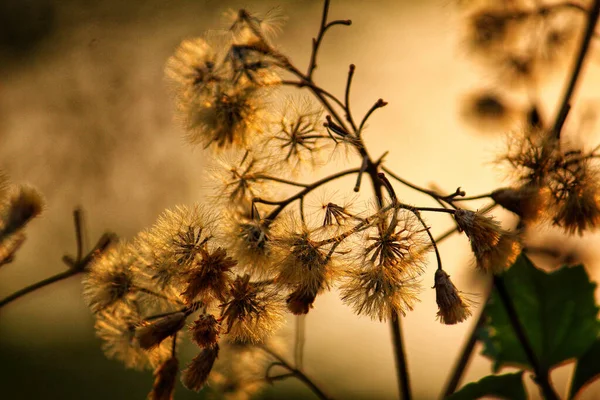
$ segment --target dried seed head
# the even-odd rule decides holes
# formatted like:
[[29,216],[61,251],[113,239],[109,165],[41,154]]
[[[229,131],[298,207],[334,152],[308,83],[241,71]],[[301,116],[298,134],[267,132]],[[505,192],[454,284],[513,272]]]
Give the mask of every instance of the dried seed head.
[[462,108],[462,115],[465,120],[475,128],[493,132],[498,131],[504,131],[514,125],[518,120],[519,114],[515,107],[497,93],[490,91],[484,91],[469,95],[464,101]]
[[0,266],[10,263],[14,260],[15,254],[25,241],[26,237],[23,232],[20,232],[9,236],[3,239],[0,243]]
[[192,268],[185,273],[184,279],[187,283],[185,290],[181,294],[188,304],[194,302],[196,298],[201,297],[203,301],[207,302],[214,298],[222,301],[226,298],[228,285],[231,279],[231,274],[230,270],[237,265],[237,261],[228,256],[226,250],[220,247],[211,253],[205,248],[201,249]]
[[155,370],[154,374],[155,378],[152,390],[148,396],[148,400],[172,400],[175,387],[176,379],[179,368],[179,363],[177,357],[172,357],[163,363]]
[[218,160],[218,164],[213,168],[212,177],[218,182],[216,186],[216,196],[222,201],[226,201],[230,204],[237,207],[250,209],[252,201],[255,197],[259,197],[265,194],[265,185],[260,176],[269,175],[268,167],[269,161],[268,154],[258,158],[254,151],[248,150],[244,151],[236,151],[221,155]]
[[407,311],[412,310],[414,305],[418,300],[417,296],[420,290],[418,283],[411,276],[402,278],[390,267],[379,265],[375,266],[368,266],[363,269],[354,269],[347,273],[347,278],[340,288],[343,302],[353,307],[356,313],[360,315],[367,315],[373,319],[385,322],[394,313],[405,315]]
[[272,230],[269,224],[265,221],[258,218],[246,218],[242,215],[236,212],[231,214],[228,227],[225,231],[224,239],[227,243],[235,259],[238,260],[240,268],[251,274],[263,277],[268,276],[272,270],[271,265],[271,260],[273,248],[273,243],[271,239]]
[[237,278],[230,286],[229,295],[229,300],[221,305],[223,322],[227,327],[227,332],[232,340],[255,343],[261,342],[269,335],[278,328],[283,319],[282,306],[275,294],[265,290],[265,285],[252,283],[248,274]]
[[136,329],[135,335],[141,348],[146,349],[152,349],[159,345],[162,341],[171,336],[172,336],[182,329],[185,324],[186,314],[182,312],[178,312],[158,319],[150,323],[144,323]]
[[205,315],[200,315],[190,328],[192,339],[199,347],[207,347],[215,345],[219,339],[220,327],[219,323],[212,314],[203,314]]
[[42,212],[44,205],[44,201],[42,196],[34,187],[24,185],[18,187],[10,194],[8,199],[2,210],[1,220],[0,237],[6,237],[16,232],[25,226],[29,221],[37,216]]
[[219,353],[219,347],[217,343],[216,345],[205,348],[196,356],[182,373],[181,381],[185,387],[198,393],[204,386],[206,382]]
[[449,276],[445,271],[438,269],[435,274],[435,282],[434,287],[436,291],[436,300],[438,307],[438,311],[437,315],[442,324],[451,325],[462,322],[472,315],[469,306],[468,301],[463,298],[455,286],[451,281]]
[[567,233],[572,234],[576,232],[582,235],[584,231],[594,229],[600,226],[600,182],[597,171],[591,169],[586,161],[581,161],[573,165],[566,166],[556,171],[554,175],[551,188],[553,207],[556,211],[554,219],[555,224],[564,228]]
[[547,190],[541,188],[529,185],[525,185],[518,188],[504,188],[498,189],[491,193],[491,197],[495,202],[504,208],[520,216],[522,221],[528,223],[537,221],[541,218],[546,207]]
[[305,288],[301,287],[292,292],[287,298],[286,301],[288,310],[293,314],[298,315],[307,314],[312,307],[317,295],[315,292],[311,292]]
[[467,39],[470,50],[486,54],[497,49],[505,43],[510,38],[511,28],[509,16],[502,10],[498,9],[483,9],[470,15],[467,27]]
[[95,325],[96,335],[103,341],[102,348],[108,358],[116,359],[124,363],[127,368],[133,368],[140,369],[150,367],[155,368],[168,359],[171,355],[172,342],[168,341],[164,341],[153,349],[149,350],[142,349],[135,337],[136,329],[143,321],[140,316],[131,309],[121,304],[113,310],[106,310],[96,314],[96,320]]
[[83,283],[84,288],[83,295],[87,302],[92,312],[96,313],[108,308],[115,306],[118,302],[127,300],[127,296],[135,291],[131,267],[136,261],[136,257],[129,244],[125,242],[120,242],[101,255],[95,258],[93,262],[89,265],[89,270],[84,278]]
[[334,266],[331,259],[328,255],[328,251],[316,241],[311,239],[311,232],[304,228],[299,232],[295,232],[277,242],[279,256],[274,264],[279,271],[275,281],[279,284],[291,288],[295,288],[299,286],[306,288],[311,292],[316,293],[329,288],[330,283],[335,273]]
[[462,209],[457,209],[454,216],[460,229],[467,235],[470,240],[472,250],[475,256],[477,268],[485,272],[500,273],[507,267],[514,262],[520,250],[520,245],[517,239],[517,235],[506,231],[501,228],[499,222],[495,221],[492,217],[487,217],[480,213]]

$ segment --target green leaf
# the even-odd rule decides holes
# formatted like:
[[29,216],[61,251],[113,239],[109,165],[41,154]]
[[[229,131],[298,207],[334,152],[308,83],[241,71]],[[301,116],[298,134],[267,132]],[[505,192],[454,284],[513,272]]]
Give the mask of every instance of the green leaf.
[[578,393],[586,384],[590,383],[600,375],[600,339],[597,339],[587,352],[580,357],[576,365],[571,385],[569,398],[575,397]]
[[478,399],[482,397],[491,395],[510,400],[526,400],[526,392],[522,380],[523,370],[517,373],[500,375],[491,375],[483,378],[479,381],[467,385],[457,392],[448,397],[447,400],[469,400]]
[[[525,255],[521,254],[511,268],[502,275],[508,292],[514,304],[520,322],[542,367],[548,369],[568,359],[581,356],[589,349],[598,336],[599,326],[597,319],[598,309],[595,304],[594,292],[595,284],[591,282],[583,266],[563,267],[550,273],[537,269]],[[498,294],[494,291],[485,309],[488,321],[485,327],[486,331],[480,337],[484,344],[483,354],[494,360],[494,371],[498,371],[503,365],[517,365],[531,369],[527,358],[512,328],[507,314]]]

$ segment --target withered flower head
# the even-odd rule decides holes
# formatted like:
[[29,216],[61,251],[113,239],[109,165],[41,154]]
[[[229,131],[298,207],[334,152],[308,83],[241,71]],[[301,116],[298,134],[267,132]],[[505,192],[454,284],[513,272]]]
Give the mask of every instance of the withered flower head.
[[600,183],[597,171],[593,170],[584,159],[577,163],[558,169],[554,175],[551,189],[553,206],[556,211],[554,219],[555,224],[564,228],[567,233],[572,234],[576,232],[582,235],[584,231],[594,229],[600,225]]
[[96,313],[113,306],[119,302],[126,299],[127,296],[135,291],[131,267],[136,260],[135,256],[131,249],[130,245],[125,242],[120,242],[94,260],[89,266],[89,270],[83,280],[83,295],[87,302],[92,312]]
[[504,11],[500,9],[486,9],[477,11],[469,16],[467,35],[468,44],[471,50],[486,54],[500,47],[510,38],[511,20],[509,15]]
[[263,276],[270,270],[270,259],[273,244],[271,238],[271,230],[269,225],[263,220],[256,218],[247,219],[238,215],[238,218],[232,219],[230,229],[227,236],[230,243],[229,247],[238,261],[240,265],[246,272],[253,273]]
[[198,393],[204,386],[206,382],[219,353],[219,347],[217,343],[216,345],[202,349],[200,353],[196,356],[182,373],[181,381],[185,387]]
[[491,197],[495,202],[504,208],[520,216],[522,221],[527,222],[534,222],[540,219],[545,209],[547,193],[546,189],[530,185],[524,185],[517,188],[500,188],[491,193]]
[[135,334],[141,348],[146,349],[150,349],[154,348],[167,338],[174,335],[183,328],[187,315],[183,312],[178,312],[160,318],[150,323],[144,323],[137,328]]
[[221,305],[222,309],[221,313],[223,322],[227,327],[227,333],[232,340],[247,342],[257,343],[262,341],[278,327],[282,321],[282,313],[281,306],[275,294],[266,290],[265,285],[257,283],[250,282],[250,275],[238,276],[234,282],[230,285],[229,296],[229,300]]
[[436,300],[438,307],[438,311],[437,315],[442,324],[451,325],[462,322],[472,315],[469,306],[468,301],[462,297],[460,293],[450,279],[449,275],[441,269],[437,269],[435,275],[435,282],[434,287],[436,291]]
[[385,267],[388,273],[396,273],[399,279],[400,275],[417,276],[422,273],[426,254],[429,248],[426,244],[425,233],[413,214],[407,210],[392,209],[376,220],[375,227],[367,231],[365,248],[360,255],[362,263]]
[[124,363],[127,368],[133,368],[140,369],[150,367],[155,368],[169,358],[171,354],[172,343],[165,341],[151,350],[145,350],[140,347],[139,342],[135,339],[136,328],[143,322],[140,316],[130,308],[122,304],[113,310],[109,310],[102,311],[96,315],[96,320],[95,325],[96,335],[103,341],[102,348],[108,358],[116,359]]
[[217,343],[220,331],[220,324],[212,314],[204,314],[199,316],[190,328],[192,339],[199,347],[207,347],[215,345]]
[[560,161],[559,152],[559,143],[554,136],[545,131],[534,131],[509,138],[508,147],[506,154],[497,159],[498,162],[507,164],[514,172],[522,184],[537,187],[543,187],[547,185],[547,180],[549,176],[557,167]]
[[306,227],[302,227],[278,241],[277,245],[279,255],[274,264],[278,271],[276,282],[281,285],[294,289],[299,286],[305,288],[312,293],[316,293],[329,288],[331,281],[336,273],[333,262],[326,249],[322,244],[315,240],[311,239],[311,232]]
[[477,212],[461,209],[455,211],[455,219],[461,231],[465,233],[470,240],[472,250],[475,256],[477,268],[486,272],[499,273],[505,270],[508,266],[514,262],[519,253],[521,248],[516,234],[503,230],[498,222],[491,217],[486,217],[481,212]]
[[232,205],[240,207],[250,206],[254,197],[260,197],[264,190],[264,183],[260,176],[269,175],[266,165],[268,162],[268,156],[258,157],[254,151],[250,150],[231,152],[231,154],[222,154],[219,158],[218,164],[213,170],[213,178],[218,182],[217,187],[217,197],[226,201]]
[[37,216],[42,212],[44,205],[44,201],[42,196],[34,187],[23,185],[15,188],[10,195],[3,206],[1,214],[0,237],[5,237],[11,235],[25,226],[29,221]]
[[358,315],[367,315],[373,319],[384,321],[391,317],[392,312],[399,314],[406,315],[407,311],[412,311],[414,304],[418,301],[419,285],[413,278],[407,276],[401,277],[390,267],[379,265],[374,266],[370,265],[363,269],[353,269],[347,273],[347,278],[340,288],[342,301],[352,307]]
[[211,252],[204,248],[201,249],[194,264],[185,274],[184,279],[187,283],[185,290],[181,294],[187,303],[192,303],[197,297],[201,296],[206,303],[213,298],[223,301],[226,297],[228,285],[230,281],[230,270],[237,265],[237,261],[228,256],[226,250],[220,247]]
[[515,107],[497,93],[493,91],[485,91],[472,94],[465,98],[462,108],[462,116],[469,124],[478,129],[489,131],[505,130],[511,127],[518,119],[518,112]]
[[286,300],[287,307],[290,312],[295,315],[307,314],[312,307],[317,295],[317,292],[312,292],[303,287],[300,287],[290,294],[289,294]]
[[174,392],[177,374],[179,370],[179,363],[177,357],[172,357],[167,360],[156,369],[154,373],[155,378],[152,390],[148,396],[148,400],[172,400]]

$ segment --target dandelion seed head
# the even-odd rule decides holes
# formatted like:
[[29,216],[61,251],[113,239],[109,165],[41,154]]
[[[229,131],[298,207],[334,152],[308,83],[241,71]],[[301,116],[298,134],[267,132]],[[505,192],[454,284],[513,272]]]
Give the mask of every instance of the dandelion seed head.
[[83,295],[93,313],[97,313],[103,310],[108,309],[127,299],[135,290],[132,270],[132,266],[136,261],[135,253],[132,250],[131,245],[123,241],[115,245],[98,257],[90,264],[88,272],[83,281]]

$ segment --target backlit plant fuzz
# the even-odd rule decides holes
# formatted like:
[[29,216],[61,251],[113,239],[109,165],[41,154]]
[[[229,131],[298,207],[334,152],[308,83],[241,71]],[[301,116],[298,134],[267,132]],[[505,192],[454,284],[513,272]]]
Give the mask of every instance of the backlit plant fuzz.
[[450,279],[449,275],[443,269],[437,269],[435,273],[435,282],[434,286],[436,293],[436,302],[438,306],[438,311],[437,316],[442,324],[451,325],[465,321],[472,314],[469,308],[469,303],[460,293]]
[[136,257],[130,245],[124,242],[120,242],[104,254],[98,258],[90,265],[88,274],[86,276],[83,283],[84,287],[83,295],[93,313],[97,313],[115,306],[120,302],[127,302],[135,291],[135,287],[133,281],[132,265],[136,262]]
[[491,217],[487,217],[481,213],[462,209],[458,209],[455,213],[455,218],[460,230],[466,234],[470,241],[472,250],[475,256],[476,263],[476,267],[485,272],[490,272],[496,274],[503,272],[507,267],[513,263],[520,252],[521,247],[516,234],[502,229],[499,223]]

